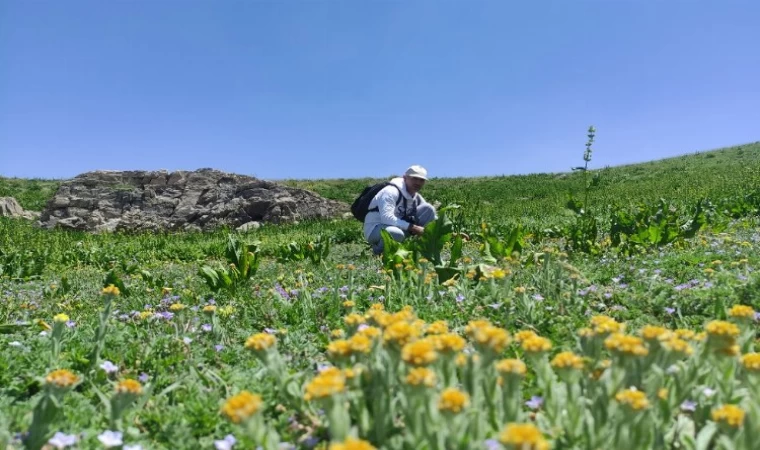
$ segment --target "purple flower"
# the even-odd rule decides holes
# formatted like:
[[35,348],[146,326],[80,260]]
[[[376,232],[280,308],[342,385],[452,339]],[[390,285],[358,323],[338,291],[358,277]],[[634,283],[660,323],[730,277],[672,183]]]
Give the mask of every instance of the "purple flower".
[[340,288],[339,289],[340,292],[347,292],[348,290],[348,286],[345,285]]
[[143,383],[145,383],[149,380],[149,376],[148,374],[143,372],[138,376],[138,380]]
[[223,440],[214,440],[215,450],[230,450],[234,446],[237,441],[236,439],[232,434],[228,434]]
[[533,299],[537,301],[543,301],[544,299],[544,297],[540,294],[537,293],[532,296]]
[[537,409],[541,407],[544,401],[542,397],[538,396],[532,396],[530,400],[526,402],[525,401],[525,405],[532,409]]
[[456,301],[460,303],[465,300],[465,296],[461,294],[458,294],[456,297]]
[[498,450],[502,449],[502,447],[499,442],[495,439],[489,439],[485,441],[484,442],[485,450]]
[[670,315],[672,314],[676,311],[675,308],[669,307],[665,307],[664,309],[666,313]]
[[118,431],[112,431],[108,430],[98,435],[98,440],[106,447],[117,447],[123,445],[123,434]]
[[62,449],[69,446],[75,445],[77,441],[77,435],[68,435],[64,433],[60,432],[56,432],[52,438],[47,443],[58,449]]
[[212,330],[212,326],[209,324],[203,324],[201,327],[202,331],[207,332],[211,332]]
[[214,347],[217,352],[219,352],[225,347],[221,344],[216,344]]
[[100,366],[105,372],[109,374],[114,373],[118,371],[118,366],[114,365],[111,361],[105,360]]
[[276,330],[271,328],[265,328],[264,331],[265,333],[270,334],[276,334]]
[[696,402],[688,400],[685,400],[680,406],[680,408],[684,411],[694,412],[696,410],[697,404]]
[[76,322],[71,320],[70,320],[66,322],[66,326],[69,328],[72,328],[76,326]]

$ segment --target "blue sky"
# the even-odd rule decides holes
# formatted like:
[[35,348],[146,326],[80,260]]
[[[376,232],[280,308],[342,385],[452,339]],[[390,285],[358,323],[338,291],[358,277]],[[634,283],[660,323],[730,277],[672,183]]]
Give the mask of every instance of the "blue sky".
[[587,127],[595,124],[597,136],[591,168],[638,162],[760,140],[760,38],[757,31],[760,1],[637,0],[491,1],[249,0],[68,1],[0,0],[0,176],[66,178],[89,170],[186,169],[209,167],[269,179],[382,177],[402,172],[409,164],[424,164],[432,177],[473,176],[565,171],[582,163]]

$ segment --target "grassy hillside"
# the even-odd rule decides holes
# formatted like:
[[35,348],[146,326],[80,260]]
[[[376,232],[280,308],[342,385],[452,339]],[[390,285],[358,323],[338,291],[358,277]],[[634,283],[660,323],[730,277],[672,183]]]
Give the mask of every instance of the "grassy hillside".
[[[98,449],[110,440],[119,448],[170,449],[231,448],[296,449],[421,449],[618,448],[701,448],[752,449],[760,432],[760,270],[760,143],[658,161],[593,171],[592,215],[576,215],[564,207],[568,192],[582,195],[583,179],[579,173],[431,180],[424,190],[428,199],[462,204],[464,221],[443,212],[423,237],[388,246],[380,258],[367,253],[358,221],[338,220],[263,227],[249,232],[102,234],[38,229],[25,219],[0,219],[0,448],[60,448],[62,440],[77,441],[75,448]],[[40,210],[57,186],[56,181],[0,179],[0,195],[15,195],[26,209]],[[288,180],[286,184],[312,189],[327,197],[350,201],[370,180]],[[614,206],[653,201],[664,197],[669,207],[652,206],[636,213]],[[696,202],[705,195],[722,206],[695,209]]]
[[[637,164],[609,168],[595,169],[592,160],[588,178],[599,177],[591,192],[591,202],[602,209],[615,204],[624,205],[644,201],[651,202],[663,197],[674,202],[694,201],[701,196],[717,199],[734,196],[752,186],[760,186],[760,142],[750,144]],[[457,203],[467,208],[474,217],[490,220],[520,221],[527,224],[545,222],[547,218],[565,214],[565,205],[569,192],[581,197],[583,190],[583,174],[579,172],[464,178],[432,178],[422,192],[429,201],[438,201],[444,204]],[[59,182],[50,180],[31,180],[0,178],[0,196],[15,196],[24,208],[39,211],[57,188]],[[367,185],[382,180],[376,179],[314,179],[310,180],[283,180],[283,184],[315,191],[324,197],[349,202]]]

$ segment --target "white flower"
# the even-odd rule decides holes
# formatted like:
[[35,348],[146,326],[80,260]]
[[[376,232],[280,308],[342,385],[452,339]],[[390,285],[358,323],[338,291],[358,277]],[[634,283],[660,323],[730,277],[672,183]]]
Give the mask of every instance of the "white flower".
[[716,392],[715,390],[708,387],[703,390],[703,394],[708,398],[712,397]]
[[183,340],[184,343],[188,345],[192,342],[192,339],[188,338],[189,337],[184,337]]
[[48,444],[49,444],[58,449],[62,449],[68,446],[76,444],[77,440],[77,435],[68,435],[64,433],[60,432],[56,432],[54,436],[48,440]]
[[107,373],[113,373],[117,371],[118,371],[118,366],[114,365],[111,361],[106,360],[99,366]]
[[231,450],[235,443],[237,442],[235,437],[231,434],[229,434],[222,440],[214,440],[215,450]]
[[17,341],[11,341],[13,342],[9,342],[9,346],[14,347],[22,347],[23,345],[23,344]]
[[123,445],[122,437],[122,433],[117,431],[113,431],[107,430],[98,436],[98,440],[105,446],[110,448],[111,447],[115,447]]

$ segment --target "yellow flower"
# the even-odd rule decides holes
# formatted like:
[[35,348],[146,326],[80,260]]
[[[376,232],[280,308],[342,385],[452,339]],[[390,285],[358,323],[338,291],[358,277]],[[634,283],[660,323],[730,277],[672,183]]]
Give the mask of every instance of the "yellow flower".
[[406,383],[410,385],[416,386],[420,386],[433,387],[436,382],[436,376],[434,371],[428,368],[424,367],[415,367],[410,370],[406,377]]
[[488,327],[492,325],[490,321],[484,319],[482,320],[474,320],[469,322],[465,327],[465,332],[467,335],[472,337],[478,330]]
[[118,383],[115,389],[117,393],[126,393],[131,394],[138,395],[142,393],[142,385],[138,381],[131,379],[127,379]]
[[692,347],[685,341],[674,336],[661,342],[662,347],[668,351],[686,356],[690,356],[693,352]]
[[109,286],[102,289],[101,293],[104,295],[119,296],[120,292],[119,288],[112,284],[109,284]]
[[349,436],[346,440],[341,443],[331,443],[328,450],[377,450],[372,444],[367,441],[350,437]]
[[716,320],[708,323],[705,327],[708,337],[708,343],[719,349],[724,349],[732,347],[740,333],[739,327],[735,324],[725,321]]
[[228,399],[222,407],[222,414],[234,423],[241,423],[258,412],[262,405],[262,398],[257,394],[253,394],[248,391],[243,391],[238,394]]
[[345,331],[341,329],[333,329],[335,330],[331,330],[330,334],[331,338],[335,339],[339,339],[344,337],[345,335]]
[[217,308],[216,305],[207,305],[205,306],[204,306],[202,311],[205,313],[210,315],[214,313],[215,312]]
[[370,339],[372,339],[376,338],[380,336],[382,332],[379,328],[371,326],[367,326],[355,332],[357,336],[358,335],[364,336]]
[[621,391],[615,397],[617,401],[623,404],[628,406],[634,410],[639,410],[646,409],[649,405],[649,401],[648,401],[644,392],[636,390],[635,388],[625,390]]
[[348,341],[353,352],[362,353],[369,353],[372,348],[372,339],[365,335],[361,334],[357,334],[352,336]]
[[448,333],[440,335],[435,335],[428,337],[434,344],[437,350],[443,353],[453,353],[462,351],[466,345],[466,340],[462,337],[454,333]]
[[713,410],[711,414],[713,421],[726,424],[734,428],[738,428],[741,427],[744,421],[745,411],[736,405],[726,405]]
[[521,286],[514,288],[514,292],[517,294],[523,294],[526,292],[526,288]]
[[60,314],[55,315],[53,319],[54,322],[60,323],[64,323],[70,320],[69,316],[63,313],[58,313]]
[[351,308],[355,306],[355,302],[351,300],[347,300],[342,303],[343,308],[344,307],[347,308]]
[[539,429],[533,423],[508,423],[499,435],[499,441],[510,449],[529,450],[549,450],[549,444],[543,436]]
[[576,369],[580,370],[584,368],[584,363],[583,358],[570,351],[565,351],[567,352],[562,352],[556,355],[551,362],[551,366],[560,369]]
[[245,347],[250,350],[260,351],[268,349],[276,344],[276,340],[275,336],[267,333],[258,333],[251,336],[246,340]]
[[446,321],[441,320],[434,322],[427,327],[426,333],[432,335],[437,335],[444,334],[448,332],[448,325]]
[[742,358],[742,363],[745,369],[751,371],[760,372],[760,353],[747,353]]
[[674,333],[675,333],[675,336],[681,339],[686,340],[695,340],[696,333],[694,331],[686,329],[676,329]]
[[347,340],[341,340],[336,340],[329,343],[327,349],[327,353],[332,357],[343,357],[350,356],[352,352],[351,345]]
[[595,334],[594,330],[590,328],[586,327],[585,327],[578,330],[578,336],[586,338],[593,337]]
[[345,317],[344,320],[345,324],[349,326],[354,327],[359,325],[365,322],[365,320],[361,315],[356,313],[352,313]]
[[507,275],[507,271],[503,270],[504,269],[497,268],[491,274],[494,279],[502,279]]
[[530,330],[521,330],[515,334],[514,338],[517,343],[520,343],[530,338],[535,337],[538,335],[534,332]]
[[441,411],[455,413],[461,412],[469,403],[469,396],[465,393],[455,388],[447,388],[442,392],[438,403],[438,407]]
[[666,388],[662,388],[658,390],[657,396],[662,400],[668,399],[667,398],[669,392]]
[[648,354],[648,350],[644,344],[643,340],[639,337],[615,333],[608,337],[604,342],[606,348],[612,352],[621,355],[644,356]]
[[153,313],[150,311],[141,311],[138,315],[137,317],[141,320],[145,320],[153,316]]
[[728,315],[731,317],[739,319],[754,319],[755,312],[753,308],[749,306],[743,305],[735,305],[729,310]]
[[501,328],[490,325],[487,325],[476,329],[470,334],[481,352],[486,349],[498,354],[504,351],[511,341],[511,339],[508,332]]
[[304,399],[308,401],[329,397],[345,390],[345,374],[335,367],[326,369],[319,374],[305,387],[306,392]]
[[172,311],[177,312],[182,310],[186,308],[186,307],[184,304],[180,303],[175,303],[171,305],[169,309]]
[[591,318],[590,323],[592,326],[592,328],[596,334],[603,335],[615,333],[621,333],[625,330],[625,325],[617,322],[613,319],[607,316],[602,315],[598,315]]
[[641,328],[640,333],[643,338],[648,341],[653,341],[665,339],[671,334],[671,331],[663,327],[650,325],[647,325]]
[[79,377],[70,371],[66,369],[59,369],[49,373],[46,377],[46,382],[55,386],[63,388],[72,386],[79,381]]
[[548,339],[538,336],[533,337],[529,338],[522,342],[521,346],[524,351],[531,353],[540,353],[548,351],[552,348],[552,343]]
[[430,340],[424,339],[422,340],[406,344],[402,349],[402,358],[406,363],[417,366],[423,366],[431,364],[438,358],[434,345]]
[[417,339],[421,333],[421,329],[413,326],[407,322],[403,321],[395,322],[387,328],[384,333],[384,339],[386,343],[394,343],[399,346],[402,347],[408,343]]
[[166,296],[170,294],[172,291],[172,289],[168,287],[163,287],[161,291],[162,295],[162,296]]
[[516,375],[523,376],[527,373],[527,368],[524,362],[518,359],[504,359],[496,363],[496,370],[503,374],[511,374]]

